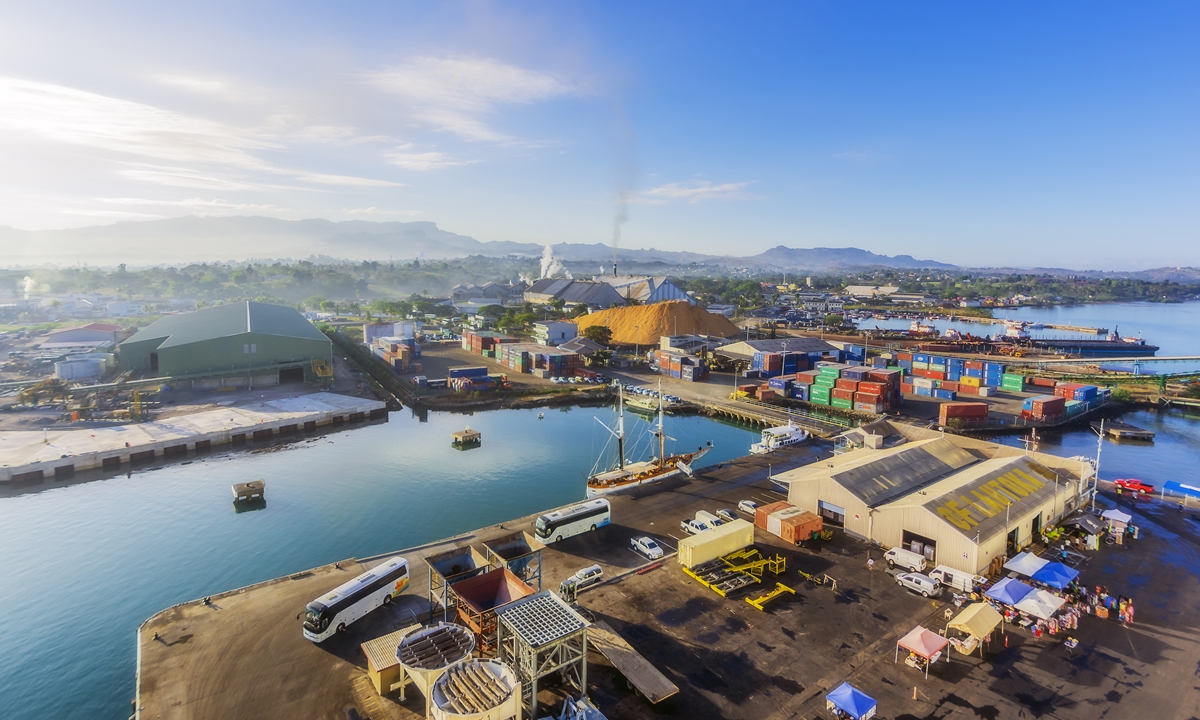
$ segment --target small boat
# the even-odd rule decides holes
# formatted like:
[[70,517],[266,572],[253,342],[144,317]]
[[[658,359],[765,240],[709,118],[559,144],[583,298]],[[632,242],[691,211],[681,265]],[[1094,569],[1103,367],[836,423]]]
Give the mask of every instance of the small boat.
[[790,420],[787,425],[767,428],[763,429],[760,442],[751,445],[750,450],[751,454],[766,454],[784,447],[798,444],[806,440],[811,436],[808,432],[797,426]]
[[544,419],[544,412],[539,412],[537,416],[539,420],[540,419]]
[[696,452],[665,455],[665,446],[663,396],[660,383],[658,394],[658,422],[654,432],[659,442],[659,456],[642,462],[626,463],[624,451],[624,387],[619,387],[618,418],[615,431],[604,426],[618,441],[618,457],[617,466],[607,471],[594,474],[587,479],[586,494],[590,498],[642,485],[654,483],[682,473],[691,478],[695,461],[704,456],[712,447],[711,441],[704,447],[699,447]]

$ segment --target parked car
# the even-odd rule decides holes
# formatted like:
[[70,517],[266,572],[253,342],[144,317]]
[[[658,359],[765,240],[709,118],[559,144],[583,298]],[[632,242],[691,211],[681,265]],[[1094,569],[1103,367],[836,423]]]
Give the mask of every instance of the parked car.
[[701,510],[696,513],[695,517],[696,521],[700,522],[711,528],[720,526],[724,523],[718,516],[707,511]]
[[716,511],[716,515],[724,521],[727,522],[731,522],[738,518],[737,517],[734,511],[727,508],[721,508]]
[[896,576],[897,584],[908,589],[918,593],[924,597],[935,597],[941,594],[943,588],[938,582],[927,576],[919,573],[903,573]]
[[656,560],[663,557],[664,552],[655,540],[647,536],[631,537],[631,545],[634,551],[650,560]]
[[680,526],[682,531],[690,535],[694,535],[707,530],[710,529],[705,523],[695,520],[689,519],[685,519],[680,522]]
[[574,574],[573,578],[578,588],[582,589],[598,583],[603,580],[603,571],[600,565],[596,564],[582,569],[578,571]]
[[752,516],[755,516],[758,505],[755,501],[749,500],[743,500],[738,503],[737,508],[739,512]]
[[913,572],[919,572],[924,570],[926,566],[926,560],[922,555],[898,547],[889,549],[883,556],[889,568],[898,566],[906,568]]
[[1148,494],[1152,494],[1155,490],[1154,486],[1145,483],[1137,479],[1128,478],[1126,479],[1117,479],[1114,483],[1115,487],[1138,492],[1142,492]]

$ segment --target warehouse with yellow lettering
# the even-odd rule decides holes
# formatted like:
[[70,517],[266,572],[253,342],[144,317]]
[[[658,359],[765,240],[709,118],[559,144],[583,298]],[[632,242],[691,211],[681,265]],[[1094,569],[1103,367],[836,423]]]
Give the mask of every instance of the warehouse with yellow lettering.
[[834,456],[774,476],[789,487],[789,503],[823,516],[826,527],[839,527],[853,536],[923,554],[930,566],[943,565],[978,574],[1025,548],[1042,532],[1078,510],[1090,496],[1093,472],[1090,462],[884,421],[847,433]]

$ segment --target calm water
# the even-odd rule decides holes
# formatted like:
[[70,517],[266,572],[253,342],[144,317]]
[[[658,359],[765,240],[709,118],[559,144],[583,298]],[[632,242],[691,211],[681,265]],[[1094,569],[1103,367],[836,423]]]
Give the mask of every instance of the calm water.
[[[431,412],[421,423],[406,410],[392,415],[391,422],[333,434],[274,453],[232,453],[182,465],[0,498],[0,694],[3,718],[127,718],[134,690],[135,630],[144,619],[169,605],[350,557],[362,557],[410,547],[584,498],[584,478],[609,436],[593,418],[612,422],[609,408],[574,408],[543,411],[495,411],[472,416]],[[710,464],[745,455],[757,435],[748,429],[695,417],[667,418],[667,433],[682,451],[712,440],[715,448],[699,464]],[[257,478],[266,479],[267,508],[239,514],[232,510],[230,484]],[[451,449],[449,434],[467,425],[482,432],[483,446],[465,451]],[[649,423],[627,413],[627,435],[635,447],[650,447]]]
[[[145,618],[172,604],[354,556],[362,557],[416,545],[583,498],[583,480],[609,436],[593,418],[612,419],[609,409],[580,408],[543,411],[496,411],[469,416],[432,413],[421,423],[406,410],[393,415],[391,422],[327,436],[276,453],[220,455],[190,464],[0,497],[0,695],[3,718],[127,718],[134,688],[134,631]],[[1200,416],[1146,412],[1129,415],[1130,422],[1158,431],[1154,445],[1104,444],[1101,477],[1136,477],[1157,484],[1169,479],[1186,480],[1200,450]],[[1123,333],[1142,333],[1170,354],[1200,354],[1200,340],[1194,335],[1200,302],[1181,305],[1117,305],[1018,312],[1026,319],[1121,328]],[[701,418],[669,418],[667,431],[684,451],[711,439],[716,447],[704,460],[710,464],[746,454],[755,432]],[[230,484],[256,478],[267,480],[267,509],[235,515],[230,504]],[[1087,430],[1043,437],[1042,451],[1069,456],[1096,454],[1096,436]],[[449,447],[449,433],[469,425],[483,432],[484,446],[461,453]],[[649,447],[648,423],[629,415],[629,434],[635,446]]]

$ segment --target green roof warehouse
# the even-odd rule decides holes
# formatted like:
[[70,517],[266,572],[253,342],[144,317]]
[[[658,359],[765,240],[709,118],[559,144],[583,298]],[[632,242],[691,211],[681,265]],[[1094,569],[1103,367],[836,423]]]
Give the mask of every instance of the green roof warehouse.
[[123,369],[135,369],[148,376],[170,377],[176,380],[191,380],[194,387],[247,385],[251,386],[317,380],[313,361],[332,362],[332,342],[292,307],[246,301],[216,306],[161,318],[120,344],[120,362]]

